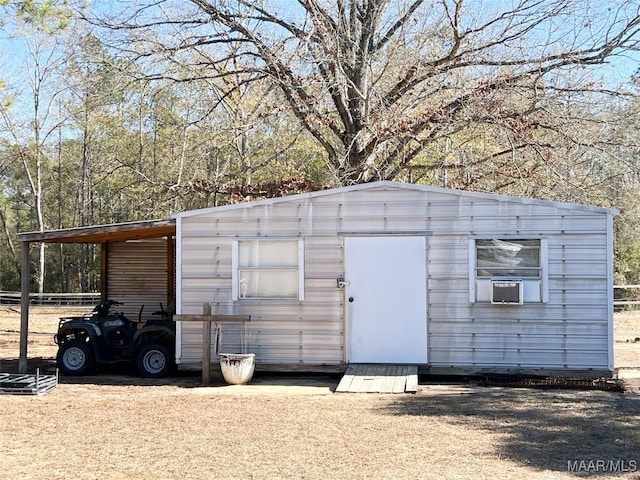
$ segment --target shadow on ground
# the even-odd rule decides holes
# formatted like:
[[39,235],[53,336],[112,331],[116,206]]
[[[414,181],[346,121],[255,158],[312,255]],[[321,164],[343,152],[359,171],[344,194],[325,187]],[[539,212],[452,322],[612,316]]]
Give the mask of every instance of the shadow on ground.
[[416,396],[403,396],[393,400],[385,409],[389,414],[406,416],[437,417],[458,425],[464,425],[474,430],[489,431],[498,435],[497,455],[536,468],[561,472],[570,472],[569,461],[573,467],[587,467],[575,472],[579,476],[609,476],[613,473],[640,471],[640,396],[609,392],[528,389],[520,388],[503,388],[463,387],[448,394],[431,393],[427,390]]
[[[219,387],[228,386],[223,377],[218,366],[212,363],[210,383],[205,386],[202,382],[201,371],[176,371],[172,376],[156,379],[144,378],[137,376],[132,365],[120,364],[116,365],[101,365],[96,367],[95,372],[90,375],[78,376],[67,376],[59,374],[59,384],[126,386],[172,386],[185,388],[210,387]],[[286,374],[269,372],[255,372],[250,384],[254,385],[283,386],[305,386],[324,387],[334,391],[340,379],[340,375],[334,375],[330,374],[322,375],[299,373]],[[38,369],[41,375],[56,375],[56,362],[54,358],[35,357],[28,359],[27,368],[27,373],[34,375]],[[0,373],[18,373],[18,359],[8,359],[0,361]]]

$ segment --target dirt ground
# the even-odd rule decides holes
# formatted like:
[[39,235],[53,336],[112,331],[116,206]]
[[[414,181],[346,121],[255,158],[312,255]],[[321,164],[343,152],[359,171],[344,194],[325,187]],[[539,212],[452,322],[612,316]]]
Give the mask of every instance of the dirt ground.
[[[634,393],[482,387],[470,381],[422,378],[417,395],[333,394],[339,376],[308,376],[256,375],[250,386],[225,386],[217,375],[211,386],[202,386],[198,374],[182,374],[172,379],[148,380],[106,370],[99,375],[77,378],[61,377],[59,387],[41,397],[0,395],[0,479],[291,479],[401,479],[548,479],[588,477],[640,478],[640,395]],[[51,339],[60,315],[69,313],[54,309],[33,309],[30,322],[29,357],[45,357],[29,363],[52,369],[56,348]],[[640,314],[616,313],[616,366],[625,371],[640,366]],[[0,306],[0,372],[14,368],[18,354],[19,313]]]
[[640,310],[633,312],[619,312],[614,315],[614,334],[615,344],[614,342],[615,367],[621,369],[626,369],[631,368],[640,369]]

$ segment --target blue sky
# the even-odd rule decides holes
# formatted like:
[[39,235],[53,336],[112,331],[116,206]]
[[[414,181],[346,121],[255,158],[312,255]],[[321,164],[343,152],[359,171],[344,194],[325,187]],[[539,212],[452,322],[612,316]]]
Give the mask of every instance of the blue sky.
[[[14,35],[10,36],[10,30],[11,26],[7,23],[4,28],[0,28],[0,78],[12,87],[16,94],[20,95],[20,90],[26,87],[27,92],[29,88],[27,80],[30,73],[28,68],[29,60],[28,51],[25,47],[25,38],[18,35],[13,31]],[[626,88],[633,89],[630,80],[632,76],[640,68],[640,52],[635,52],[620,54],[611,58],[607,64],[589,68],[594,80],[601,80],[610,88],[616,88],[621,84]],[[598,21],[604,22],[611,13],[606,7],[611,3],[606,2],[589,2],[590,16]],[[507,4],[500,2],[489,1],[480,3],[487,12],[492,13],[503,8]],[[555,25],[549,28],[571,31],[573,27],[580,32],[583,27],[579,17],[574,25]],[[97,2],[98,8],[106,8],[105,5],[114,6],[110,3]],[[131,5],[128,1],[119,5]],[[630,10],[630,15],[634,14],[635,10]],[[473,20],[473,15],[467,18]],[[593,28],[599,28],[595,24]]]

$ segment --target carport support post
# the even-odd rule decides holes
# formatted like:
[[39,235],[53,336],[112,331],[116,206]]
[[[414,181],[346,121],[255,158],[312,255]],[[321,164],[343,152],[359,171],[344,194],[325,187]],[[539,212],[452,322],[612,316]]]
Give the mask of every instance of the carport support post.
[[[202,383],[206,385],[210,383],[211,349],[211,321],[205,320],[203,322],[203,340],[202,363]],[[209,302],[203,304],[203,315],[207,316],[211,316],[211,307]]]
[[27,346],[28,342],[29,314],[29,300],[30,278],[30,257],[29,252],[30,242],[24,241],[21,246],[22,257],[21,262],[21,313],[20,336],[19,355],[18,372],[23,374],[27,372]]

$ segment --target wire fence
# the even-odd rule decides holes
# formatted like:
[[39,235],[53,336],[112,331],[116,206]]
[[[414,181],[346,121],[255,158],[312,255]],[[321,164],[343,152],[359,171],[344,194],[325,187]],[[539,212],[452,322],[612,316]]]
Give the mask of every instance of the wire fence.
[[[102,295],[98,292],[90,293],[29,293],[29,305],[54,306],[90,306],[99,303]],[[21,305],[21,292],[0,291],[0,305]]]
[[619,310],[634,310],[640,307],[640,285],[614,285],[614,309]]

